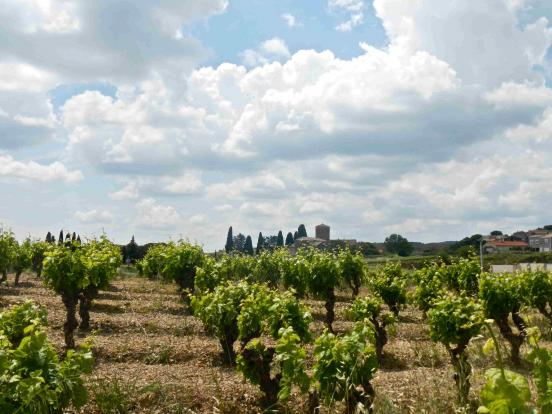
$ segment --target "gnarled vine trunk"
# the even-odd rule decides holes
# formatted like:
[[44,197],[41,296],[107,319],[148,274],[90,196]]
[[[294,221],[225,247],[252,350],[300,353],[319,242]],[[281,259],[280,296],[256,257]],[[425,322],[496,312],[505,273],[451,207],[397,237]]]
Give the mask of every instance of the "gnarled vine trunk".
[[74,334],[74,330],[78,327],[78,323],[76,317],[76,311],[77,305],[79,298],[78,294],[62,293],[62,300],[66,309],[66,321],[64,324],[64,333],[66,349],[75,349]]
[[14,281],[15,286],[18,286],[19,284],[20,277],[22,273],[22,270],[17,270],[15,274],[15,283]]
[[[346,414],[353,414],[359,412],[364,412],[373,413],[373,405],[375,394],[373,386],[368,382],[367,384],[360,385],[355,388],[349,397],[346,402]],[[357,410],[359,403],[364,407],[363,411]]]
[[236,355],[233,346],[234,343],[237,339],[237,329],[227,331],[223,337],[218,339],[223,350],[223,358],[225,362],[231,365],[235,365]]
[[469,393],[471,385],[469,380],[471,375],[472,369],[468,361],[467,355],[464,352],[467,347],[468,343],[457,344],[457,347],[448,349],[450,358],[455,372],[454,377],[458,392],[458,402],[460,406],[468,405]]
[[258,376],[259,386],[263,394],[263,397],[261,402],[264,408],[271,411],[277,411],[279,406],[278,395],[280,387],[281,374],[277,374],[272,378],[270,374],[271,366],[275,352],[275,347],[267,347],[265,355],[257,353],[253,350],[248,349],[244,347],[241,351],[241,355],[251,369],[259,374]]
[[329,330],[329,331],[333,333],[333,329],[332,325],[335,318],[335,313],[334,308],[336,300],[334,289],[328,289],[326,296],[325,306],[326,312],[326,324]]
[[388,341],[387,334],[384,323],[380,324],[376,317],[370,319],[375,328],[376,350],[376,355],[379,363],[381,364],[383,355],[383,348]]
[[508,314],[499,318],[495,319],[500,331],[501,335],[507,340],[510,345],[510,355],[512,363],[516,365],[520,365],[520,348],[524,341],[525,335],[524,331],[520,330],[518,334],[514,333],[508,322]]
[[98,291],[96,287],[92,286],[88,286],[84,291],[80,293],[79,298],[79,315],[81,319],[81,322],[79,326],[80,330],[90,330],[90,309],[93,299],[97,297]]

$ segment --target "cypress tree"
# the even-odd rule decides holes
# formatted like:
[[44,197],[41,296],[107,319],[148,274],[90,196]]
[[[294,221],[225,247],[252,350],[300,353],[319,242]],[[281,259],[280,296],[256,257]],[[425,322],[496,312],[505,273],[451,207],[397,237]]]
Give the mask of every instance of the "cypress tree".
[[79,234],[77,237],[77,242],[80,246],[81,242],[81,239]]
[[298,236],[299,238],[304,237],[308,237],[307,234],[306,229],[304,225],[305,224],[300,224],[298,228]]
[[51,243],[52,241],[52,237],[51,232],[48,231],[47,235],[46,236],[46,240],[44,240],[48,243]]
[[287,246],[292,245],[294,241],[293,236],[291,232],[288,232],[287,237],[286,235],[285,245]]
[[63,230],[61,230],[58,238],[58,244],[61,245],[62,245],[64,241],[64,237]]
[[65,244],[66,246],[70,246],[71,244],[71,237],[70,233],[67,233],[66,237],[65,238]]
[[252,242],[252,239],[250,235],[248,235],[246,239],[244,249],[245,253],[249,255],[253,255],[254,254]]
[[264,239],[262,233],[263,232],[259,232],[258,241],[257,240],[256,254],[259,255],[264,246]]
[[293,236],[294,240],[294,241],[298,239],[299,238],[298,231],[295,231]]
[[51,238],[51,243],[54,244],[56,243],[56,239],[54,235],[52,235]]
[[228,231],[226,244],[225,246],[225,250],[228,254],[229,253],[233,250],[233,233],[232,226],[230,226]]
[[73,244],[76,240],[76,233],[74,232],[72,234],[71,241]]
[[285,246],[284,245],[284,240],[282,231],[280,230],[278,233],[276,246],[279,247]]

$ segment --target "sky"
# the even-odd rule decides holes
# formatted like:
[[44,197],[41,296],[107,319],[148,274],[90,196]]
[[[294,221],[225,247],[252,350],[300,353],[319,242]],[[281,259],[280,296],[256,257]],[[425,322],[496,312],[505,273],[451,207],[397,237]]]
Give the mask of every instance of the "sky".
[[134,234],[138,243],[184,238],[201,244],[210,251],[224,247],[228,227],[253,237],[295,230],[303,222],[311,235],[321,221],[331,226],[332,237],[378,242],[395,232],[415,241],[453,240],[498,229],[508,233],[550,224],[552,199],[552,4],[547,0],[201,0],[133,0],[3,0],[0,19],[0,223],[22,236],[44,237],[47,231],[69,230],[90,237],[104,233],[119,243],[127,243]]

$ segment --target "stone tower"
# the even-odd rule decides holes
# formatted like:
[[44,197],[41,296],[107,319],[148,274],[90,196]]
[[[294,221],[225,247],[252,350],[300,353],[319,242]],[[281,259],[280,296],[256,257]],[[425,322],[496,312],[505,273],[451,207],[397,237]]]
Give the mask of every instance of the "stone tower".
[[316,238],[322,239],[328,241],[330,240],[330,227],[322,223],[322,224],[317,225],[315,228],[315,234]]

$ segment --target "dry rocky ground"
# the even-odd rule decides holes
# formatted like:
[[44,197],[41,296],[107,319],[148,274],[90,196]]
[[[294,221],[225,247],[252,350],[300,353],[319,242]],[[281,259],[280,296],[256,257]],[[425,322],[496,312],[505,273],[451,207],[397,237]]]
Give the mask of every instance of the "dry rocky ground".
[[[206,334],[199,320],[184,313],[174,285],[143,279],[123,272],[108,291],[102,292],[93,305],[91,313],[93,344],[96,365],[92,375],[86,378],[90,393],[90,401],[80,412],[89,414],[106,413],[247,413],[262,412],[257,403],[261,393],[246,381],[235,369],[222,365],[219,342]],[[377,392],[376,413],[455,413],[455,391],[452,378],[453,373],[444,347],[429,340],[427,327],[420,312],[411,306],[403,310],[385,351],[385,360],[372,382]],[[25,274],[20,287],[13,287],[13,277],[8,287],[0,287],[0,308],[29,298],[48,308],[48,335],[61,352],[63,342],[62,327],[64,320],[64,309],[59,297],[44,287],[33,274]],[[485,369],[497,365],[493,358],[483,354],[482,347],[487,339],[483,338],[470,344],[470,358],[474,367],[472,393],[476,405]],[[351,324],[344,319],[345,310],[350,302],[350,293],[345,291],[338,294],[336,332],[344,332]],[[321,302],[308,300],[315,318],[312,329],[319,333],[323,328],[323,306]],[[305,398],[295,395],[288,405],[290,413],[304,413]],[[543,345],[551,347],[550,329],[541,318],[532,315],[532,324],[538,324],[548,333]],[[523,366],[519,372],[529,374],[530,366]],[[85,341],[85,335],[77,334],[77,343]],[[335,413],[342,410],[334,406]]]

